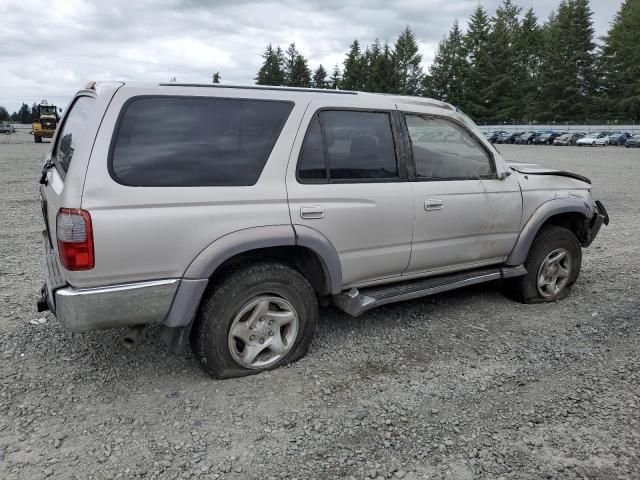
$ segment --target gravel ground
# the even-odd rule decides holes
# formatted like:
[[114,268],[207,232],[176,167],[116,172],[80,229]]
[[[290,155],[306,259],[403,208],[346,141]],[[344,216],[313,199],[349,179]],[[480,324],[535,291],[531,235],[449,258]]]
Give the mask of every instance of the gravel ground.
[[[640,153],[639,149],[500,146],[507,159],[539,162],[590,176],[597,196],[608,206],[613,222],[585,252],[582,275],[568,299],[551,305],[519,305],[502,296],[497,285],[487,285],[377,309],[355,320],[334,309],[325,310],[309,355],[295,365],[245,379],[214,381],[203,374],[188,351],[183,358],[167,353],[155,330],[148,330],[140,347],[128,351],[119,344],[120,330],[74,334],[64,332],[50,315],[37,315],[34,302],[41,279],[39,232],[41,228],[36,182],[48,144],[37,145],[24,133],[9,144],[0,137],[0,259],[0,478],[106,479],[111,478],[303,479],[366,478],[510,478],[525,479],[558,478],[603,479],[640,478],[640,321],[638,317],[640,210]],[[34,326],[29,321],[43,317],[48,322]]]

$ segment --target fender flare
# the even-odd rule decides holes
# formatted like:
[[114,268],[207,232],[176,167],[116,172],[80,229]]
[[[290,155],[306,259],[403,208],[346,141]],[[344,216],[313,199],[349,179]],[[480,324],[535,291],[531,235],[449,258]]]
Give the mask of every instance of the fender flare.
[[202,297],[215,270],[226,261],[237,254],[263,248],[299,245],[310,249],[318,256],[329,280],[331,293],[339,293],[342,288],[342,278],[339,258],[334,248],[327,238],[317,231],[308,227],[288,224],[256,227],[236,231],[219,238],[210,244],[200,252],[187,268],[183,276],[164,324],[168,327],[182,327],[190,325],[195,316]]
[[281,246],[295,246],[295,232],[291,225],[272,225],[270,226],[256,227],[239,230],[220,237],[201,251],[187,268],[183,276],[187,279],[208,279],[220,265],[230,258],[238,254],[252,250],[263,248]]
[[329,279],[331,293],[335,295],[341,292],[343,287],[342,278],[341,263],[338,254],[330,240],[319,231],[303,225],[293,225],[296,235],[296,244],[310,249],[319,257],[323,265],[325,272]]
[[544,223],[553,216],[565,213],[577,213],[582,215],[587,219],[591,218],[593,211],[592,207],[582,198],[568,197],[566,198],[557,198],[543,203],[533,214],[522,229],[517,241],[505,264],[509,266],[515,266],[523,264],[527,257],[532,244],[537,234]]

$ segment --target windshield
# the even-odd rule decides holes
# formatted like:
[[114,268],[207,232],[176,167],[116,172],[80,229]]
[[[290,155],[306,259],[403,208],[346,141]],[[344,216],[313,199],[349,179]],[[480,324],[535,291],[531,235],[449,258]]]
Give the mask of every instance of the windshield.
[[585,137],[589,138],[598,138],[599,134],[595,133],[594,134],[590,134]]
[[43,115],[55,115],[56,113],[56,107],[54,106],[40,106],[40,114]]

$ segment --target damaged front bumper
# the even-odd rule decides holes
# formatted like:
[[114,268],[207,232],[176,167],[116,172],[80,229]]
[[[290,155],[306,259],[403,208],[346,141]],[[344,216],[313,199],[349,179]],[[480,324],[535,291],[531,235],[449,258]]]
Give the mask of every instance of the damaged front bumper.
[[589,224],[587,230],[587,238],[583,243],[583,247],[588,247],[594,241],[600,230],[603,224],[608,226],[610,219],[607,211],[603,204],[598,199],[595,203],[594,208],[595,212],[591,219],[589,220]]

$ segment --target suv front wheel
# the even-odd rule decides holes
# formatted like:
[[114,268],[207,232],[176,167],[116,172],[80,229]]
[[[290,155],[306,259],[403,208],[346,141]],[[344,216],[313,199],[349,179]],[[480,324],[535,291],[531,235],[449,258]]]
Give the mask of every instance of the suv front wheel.
[[554,225],[547,225],[541,229],[533,243],[524,266],[527,270],[527,275],[512,279],[506,285],[508,294],[518,301],[525,303],[534,303],[551,302],[564,298],[568,295],[580,272],[582,256],[581,246],[575,234],[568,229]]
[[193,351],[205,371],[217,378],[240,377],[275,368],[299,359],[306,354],[315,331],[319,315],[316,295],[308,281],[296,270],[284,264],[275,262],[261,262],[234,269],[212,288],[202,305],[191,335]]

